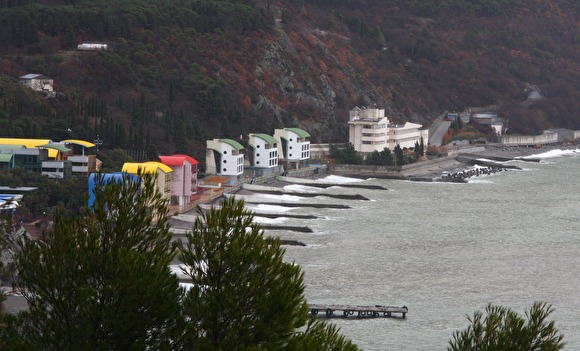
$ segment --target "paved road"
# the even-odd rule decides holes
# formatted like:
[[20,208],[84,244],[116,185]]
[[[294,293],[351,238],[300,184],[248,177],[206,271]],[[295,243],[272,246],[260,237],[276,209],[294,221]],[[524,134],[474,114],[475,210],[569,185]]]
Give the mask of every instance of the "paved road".
[[429,129],[429,145],[441,146],[443,137],[451,125],[451,121],[445,121],[445,114],[438,117],[433,123]]

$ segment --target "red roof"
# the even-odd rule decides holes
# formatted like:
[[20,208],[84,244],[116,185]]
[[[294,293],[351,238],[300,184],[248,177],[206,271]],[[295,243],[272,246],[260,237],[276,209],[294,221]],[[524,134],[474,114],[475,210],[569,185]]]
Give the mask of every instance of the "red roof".
[[160,159],[162,163],[168,166],[181,166],[183,165],[185,160],[186,160],[193,165],[199,164],[198,163],[198,161],[191,157],[186,155],[176,154],[178,155],[166,156],[159,156]]
[[174,156],[183,157],[193,165],[200,163],[195,159],[194,158],[187,155],[181,154],[176,154],[172,156]]

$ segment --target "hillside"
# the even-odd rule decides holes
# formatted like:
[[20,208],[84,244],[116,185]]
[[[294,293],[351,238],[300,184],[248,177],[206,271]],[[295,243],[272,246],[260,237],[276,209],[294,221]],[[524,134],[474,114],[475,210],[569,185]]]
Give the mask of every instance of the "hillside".
[[[348,138],[346,124],[349,110],[356,105],[384,107],[395,122],[412,121],[427,124],[443,111],[494,105],[509,124],[509,132],[533,134],[550,127],[580,129],[580,6],[575,0],[453,0],[443,1],[403,0],[288,1],[214,0],[110,0],[97,2],[85,0],[0,0],[0,104],[0,136],[67,138],[103,139],[103,150],[119,147],[156,153],[186,152],[203,161],[205,139],[217,137],[238,137],[249,132],[272,132],[275,127],[299,126],[311,132],[313,142],[345,142]],[[58,96],[49,100],[19,84],[17,77],[29,73],[41,73],[54,79]],[[109,43],[110,51],[84,52],[75,50],[78,44],[89,41]],[[531,86],[541,91],[543,99],[525,102]]]

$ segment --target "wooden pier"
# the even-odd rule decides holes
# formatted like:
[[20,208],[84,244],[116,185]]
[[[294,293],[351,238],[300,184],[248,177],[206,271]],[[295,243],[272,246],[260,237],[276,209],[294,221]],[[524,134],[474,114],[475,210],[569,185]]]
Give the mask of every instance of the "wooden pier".
[[379,317],[394,318],[405,318],[408,311],[406,306],[399,307],[393,306],[383,306],[379,305],[371,306],[334,305],[309,304],[310,314],[317,316],[324,316],[328,318],[337,317],[341,317],[346,318],[350,317],[363,318],[375,318]]

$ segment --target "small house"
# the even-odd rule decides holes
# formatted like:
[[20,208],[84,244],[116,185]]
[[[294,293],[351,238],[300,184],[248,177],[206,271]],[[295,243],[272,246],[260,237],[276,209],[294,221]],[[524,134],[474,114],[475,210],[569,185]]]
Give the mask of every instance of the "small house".
[[27,74],[19,77],[21,83],[31,88],[36,91],[45,92],[51,92],[55,91],[53,86],[54,84],[54,80],[41,74]]

